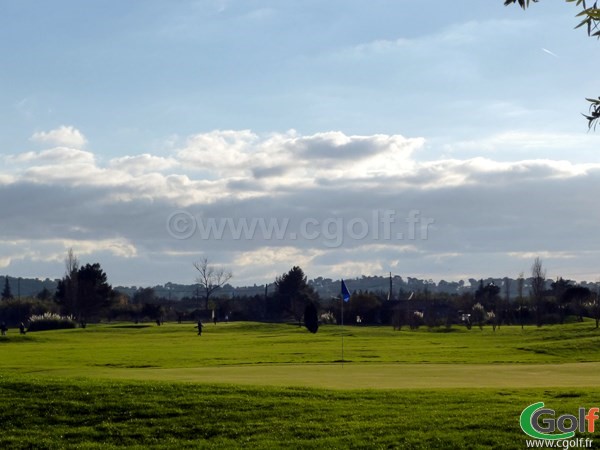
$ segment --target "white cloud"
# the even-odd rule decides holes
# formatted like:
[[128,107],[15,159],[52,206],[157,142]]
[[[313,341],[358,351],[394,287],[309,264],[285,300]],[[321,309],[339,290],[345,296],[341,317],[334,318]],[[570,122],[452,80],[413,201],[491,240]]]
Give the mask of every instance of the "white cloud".
[[236,279],[250,279],[261,280],[268,279],[272,282],[275,278],[296,265],[302,267],[307,268],[314,267],[313,262],[316,257],[324,252],[322,250],[304,249],[288,246],[282,247],[265,247],[254,250],[236,253],[232,256],[231,263],[235,269],[235,275]]
[[220,129],[212,132],[194,135],[187,140],[186,146],[177,153],[177,157],[184,163],[197,168],[207,170],[213,170],[220,174],[226,175],[223,171],[235,171],[236,174],[242,172],[245,165],[251,158],[252,144],[259,138],[255,134],[248,130],[237,131],[231,130],[220,131]]
[[129,202],[139,198],[173,201],[180,205],[212,203],[220,199],[243,199],[275,196],[330,186],[370,190],[381,188],[442,189],[466,185],[500,185],[516,181],[566,179],[585,177],[600,170],[599,163],[575,163],[546,159],[505,162],[481,157],[466,159],[444,159],[419,162],[414,155],[426,144],[423,138],[407,138],[397,135],[348,136],[338,131],[302,136],[293,131],[261,136],[247,130],[238,131],[228,130],[194,135],[188,139],[186,146],[168,157],[145,154],[115,158],[106,165],[100,164],[92,152],[63,147],[11,155],[5,158],[10,168],[0,175],[0,180],[5,183],[23,181],[44,184],[108,188],[108,198]]
[[0,185],[6,185],[15,182],[16,179],[17,178],[12,175],[8,174],[0,174]]
[[[365,274],[381,274],[386,272],[388,266],[381,263],[381,261],[366,260],[360,261],[349,260],[347,261],[341,261],[325,268],[319,268],[322,269],[328,270],[327,274],[334,274],[335,278],[350,278]],[[318,269],[315,272],[322,273]]]
[[305,136],[300,136],[293,130],[284,134],[274,133],[265,137],[261,137],[247,130],[239,131],[225,130],[196,135],[190,138],[184,148],[178,151],[176,156],[184,166],[206,171],[210,177],[236,179],[245,178],[267,178],[271,181],[264,186],[308,186],[313,184],[315,179],[324,178],[332,179],[370,177],[380,175],[390,175],[409,171],[414,167],[410,156],[424,144],[424,138],[408,139],[398,135],[349,136],[339,132],[328,132]]
[[93,164],[95,160],[94,154],[90,152],[68,147],[59,147],[37,152],[26,152],[9,156],[9,161],[13,162],[35,164],[33,163],[49,164],[78,163]]
[[[116,256],[127,258],[135,257],[137,253],[135,246],[123,238],[98,239],[86,240],[62,239],[57,239],[7,240],[0,240],[0,248],[6,249],[11,248],[15,251],[29,255],[33,260],[48,261],[60,261],[64,260],[66,249],[73,248],[76,254],[81,255],[88,255],[98,252],[108,252]],[[47,251],[43,253],[38,253],[41,248]],[[13,258],[18,256],[14,254]]]
[[75,148],[80,148],[84,147],[87,141],[84,135],[78,130],[72,126],[63,126],[65,125],[47,132],[37,132],[32,135],[31,140],[35,142]]
[[[562,261],[574,264],[593,257],[584,252],[599,243],[596,230],[600,215],[590,193],[600,189],[600,164],[548,159],[505,161],[483,158],[418,160],[425,139],[390,135],[355,136],[333,131],[304,136],[294,131],[259,135],[245,129],[195,134],[169,156],[159,156],[147,153],[112,159],[105,163],[92,152],[63,147],[8,156],[0,172],[0,201],[3,205],[2,263],[14,268],[15,264],[58,264],[59,269],[66,248],[73,247],[80,255],[107,258],[119,267],[121,259],[130,261],[122,275],[122,283],[136,266],[155,269],[167,280],[189,269],[190,261],[205,255],[233,268],[237,284],[264,282],[298,264],[315,276],[353,276],[391,270],[449,278],[472,271],[475,275],[485,267],[505,269],[539,255],[557,264]],[[327,219],[362,220],[371,227],[364,238],[354,238],[342,228],[340,239],[313,239],[302,236],[277,240],[256,236],[246,239],[201,239],[198,234],[178,242],[167,231],[167,217],[181,207],[198,218],[262,218],[289,219],[293,233],[309,217],[325,224]],[[393,210],[395,214],[392,236],[384,239],[380,222],[378,236],[372,227],[373,211]],[[412,240],[406,219],[411,210],[419,211],[419,219],[432,218],[435,222],[422,239],[418,223]],[[161,261],[170,261],[169,267],[161,267]],[[577,274],[584,266],[572,268]]]
[[135,175],[139,175],[150,172],[162,172],[174,168],[179,163],[174,159],[155,156],[146,153],[144,154],[133,156],[126,156],[112,159],[110,162],[110,167],[119,170],[125,171]]
[[5,268],[9,266],[11,262],[11,258],[9,257],[4,257],[0,258],[0,268]]
[[[6,268],[14,264],[23,263],[29,266],[36,267],[54,266],[55,277],[63,276],[61,272],[64,268],[63,262],[68,249],[72,248],[82,262],[87,262],[92,258],[99,258],[104,255],[101,259],[114,258],[129,260],[134,259],[138,255],[136,247],[125,239],[121,238],[80,240],[55,238],[49,239],[41,239],[32,238],[28,239],[0,240],[0,251],[4,254],[0,261],[0,268]],[[34,271],[27,276],[38,276],[42,275]]]
[[573,259],[577,258],[577,252],[561,251],[556,252],[546,251],[542,251],[534,252],[509,252],[508,255],[515,258],[528,260],[531,261],[538,257],[544,259]]
[[323,254],[323,250],[314,250],[307,252],[297,248],[289,246],[283,247],[259,249],[247,252],[243,252],[237,255],[235,262],[242,266],[252,266],[263,267],[270,264],[277,263],[287,263],[295,260],[297,265],[309,265],[315,257]]

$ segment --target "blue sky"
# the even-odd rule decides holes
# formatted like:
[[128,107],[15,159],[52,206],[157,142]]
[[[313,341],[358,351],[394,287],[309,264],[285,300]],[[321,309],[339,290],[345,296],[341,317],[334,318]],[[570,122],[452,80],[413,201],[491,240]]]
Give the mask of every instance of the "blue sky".
[[[0,93],[0,197],[5,212],[0,219],[0,270],[16,276],[62,276],[65,249],[72,247],[82,261],[100,261],[114,284],[147,284],[194,281],[192,262],[204,257],[233,269],[235,284],[263,283],[299,262],[310,276],[346,277],[390,272],[436,279],[512,275],[527,271],[536,254],[545,260],[550,275],[596,280],[597,214],[593,196],[600,181],[599,134],[586,132],[584,97],[598,95],[599,42],[574,29],[577,8],[563,2],[540,2],[525,12],[497,1],[464,0],[421,3],[413,1],[208,1],[4,2],[0,18],[1,88]],[[175,211],[185,211],[197,221],[211,217],[290,219],[296,228],[306,219],[368,220],[374,211],[393,210],[402,219],[415,209],[434,221],[427,238],[412,242],[375,239],[372,232],[332,249],[321,239],[202,239],[195,235],[186,240],[174,239],[166,230],[167,221]]]

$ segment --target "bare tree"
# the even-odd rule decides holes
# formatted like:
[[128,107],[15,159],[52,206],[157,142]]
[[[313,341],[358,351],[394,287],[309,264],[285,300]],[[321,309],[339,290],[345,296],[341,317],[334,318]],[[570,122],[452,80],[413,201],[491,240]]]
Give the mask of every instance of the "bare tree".
[[504,300],[499,302],[501,306],[497,312],[496,310],[496,321],[499,329],[501,322],[507,323],[511,323],[514,318],[510,312],[512,308],[510,307],[511,291],[512,281],[509,277],[505,277],[503,281],[504,293]]
[[64,306],[69,313],[77,316],[79,315],[78,306],[78,277],[79,263],[78,259],[75,255],[73,249],[69,247],[65,261],[64,291]]
[[68,248],[67,255],[65,259],[66,276],[70,276],[79,269],[79,262],[77,257],[76,257],[72,248]]
[[505,277],[504,280],[505,298],[505,300],[508,304],[510,301],[510,296],[511,284],[511,280],[509,277]]
[[219,267],[214,266],[209,264],[208,259],[204,258],[202,261],[193,263],[194,268],[199,272],[196,281],[203,293],[205,305],[205,309],[208,309],[208,303],[211,296],[214,292],[224,286],[233,276],[231,272]]
[[538,327],[542,325],[542,310],[545,285],[546,271],[543,267],[541,259],[537,256],[531,268],[532,280],[531,292],[536,308],[536,323]]

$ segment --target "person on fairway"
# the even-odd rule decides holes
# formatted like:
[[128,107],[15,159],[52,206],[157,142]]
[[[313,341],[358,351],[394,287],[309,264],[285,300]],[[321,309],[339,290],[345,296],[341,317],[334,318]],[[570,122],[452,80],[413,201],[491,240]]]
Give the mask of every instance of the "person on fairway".
[[0,332],[2,336],[5,336],[8,329],[5,322],[2,322],[0,325]]
[[201,335],[202,333],[203,324],[202,323],[199,319],[197,325],[198,331],[198,335]]
[[21,322],[19,326],[19,331],[21,335],[25,335],[26,333],[25,326],[23,322]]

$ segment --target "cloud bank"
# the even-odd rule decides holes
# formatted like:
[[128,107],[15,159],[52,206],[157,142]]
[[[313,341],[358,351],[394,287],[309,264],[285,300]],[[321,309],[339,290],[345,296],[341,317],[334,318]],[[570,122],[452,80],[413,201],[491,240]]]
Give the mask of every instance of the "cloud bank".
[[[392,272],[405,276],[453,279],[491,275],[514,275],[527,270],[535,254],[545,258],[551,274],[596,280],[599,214],[593,194],[600,189],[600,165],[547,159],[501,161],[485,158],[426,160],[421,155],[427,143],[424,138],[382,134],[359,136],[333,131],[304,135],[292,130],[284,133],[257,134],[249,130],[219,130],[191,135],[168,155],[135,154],[102,161],[95,152],[81,149],[88,141],[76,127],[64,126],[52,131],[35,133],[30,140],[49,145],[47,149],[4,155],[0,178],[0,202],[3,206],[0,268],[30,276],[62,276],[62,257],[69,246],[85,260],[100,261],[115,284],[150,284],[193,281],[192,262],[204,257],[233,269],[236,284],[263,283],[299,263],[310,276],[345,277]],[[228,230],[219,238],[203,238],[199,225],[228,220],[236,224],[259,219],[289,226],[280,237],[259,232],[243,237]],[[181,210],[194,219],[194,233],[181,240],[168,229],[168,219]],[[177,223],[183,231],[190,224]]]

